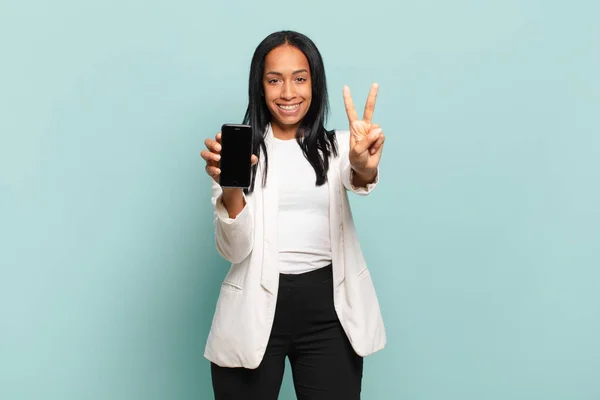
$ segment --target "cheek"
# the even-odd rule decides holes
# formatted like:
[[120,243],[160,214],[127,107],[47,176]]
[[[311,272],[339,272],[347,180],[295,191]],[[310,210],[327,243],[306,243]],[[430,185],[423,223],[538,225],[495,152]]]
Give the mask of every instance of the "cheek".
[[304,92],[303,97],[308,100],[310,101],[312,98],[312,91],[311,87],[307,85],[307,87]]
[[275,96],[272,91],[265,90],[263,93],[264,93],[264,99],[268,107],[271,108],[274,106],[274,102],[278,97],[279,96]]
[[267,108],[269,111],[271,115],[276,117],[278,114],[278,108],[276,104],[275,103],[278,98],[278,96],[273,96],[273,94],[268,94],[270,93],[266,92],[264,97]]
[[273,95],[269,89],[268,87],[264,87],[263,85],[263,97],[264,97],[266,101],[271,101],[273,97]]
[[310,91],[304,96],[304,97],[306,101],[306,109],[310,108],[310,106],[312,102],[312,97]]

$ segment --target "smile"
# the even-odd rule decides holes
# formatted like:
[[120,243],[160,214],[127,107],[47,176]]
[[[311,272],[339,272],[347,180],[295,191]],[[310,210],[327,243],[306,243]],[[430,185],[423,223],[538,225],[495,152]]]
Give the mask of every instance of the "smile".
[[286,105],[278,104],[278,107],[283,110],[288,111],[292,111],[296,109],[300,106],[301,103],[297,103],[299,104],[290,105]]

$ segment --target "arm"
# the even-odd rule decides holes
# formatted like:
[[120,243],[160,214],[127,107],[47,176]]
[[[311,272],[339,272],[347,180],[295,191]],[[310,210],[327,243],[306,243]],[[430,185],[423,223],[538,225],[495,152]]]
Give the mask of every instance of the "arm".
[[[234,264],[240,263],[249,256],[253,248],[253,242],[254,228],[253,217],[245,196],[241,189],[224,189],[218,184],[220,172],[221,133],[219,131],[214,140],[209,138],[205,140],[206,150],[201,151],[201,156],[206,162],[206,172],[212,179],[212,195],[211,200],[213,207],[213,218],[215,229],[216,248],[222,257]],[[251,161],[253,165],[258,162],[258,158],[252,154]]]
[[252,214],[246,197],[242,191],[231,191],[227,190],[224,192],[220,185],[212,180],[212,198],[216,247],[220,255],[231,263],[240,263],[250,254],[253,248],[254,230],[254,223]]

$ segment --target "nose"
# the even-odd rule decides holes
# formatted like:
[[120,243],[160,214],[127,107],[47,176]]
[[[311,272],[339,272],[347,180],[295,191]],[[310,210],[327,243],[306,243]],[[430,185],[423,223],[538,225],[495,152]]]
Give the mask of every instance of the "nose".
[[284,82],[282,86],[281,93],[280,97],[285,100],[290,100],[294,98],[295,96],[293,85],[292,83],[288,82]]

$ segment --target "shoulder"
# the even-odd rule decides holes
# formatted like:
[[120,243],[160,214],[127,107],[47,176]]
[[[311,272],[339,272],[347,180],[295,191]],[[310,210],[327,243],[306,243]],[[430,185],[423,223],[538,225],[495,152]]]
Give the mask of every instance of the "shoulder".
[[336,143],[340,151],[345,151],[349,149],[350,133],[350,131],[346,130],[340,130],[334,129],[326,132],[330,138],[335,136]]
[[348,130],[344,130],[332,129],[334,130],[327,131],[328,135],[334,135],[338,140],[341,138],[349,138],[350,133]]

